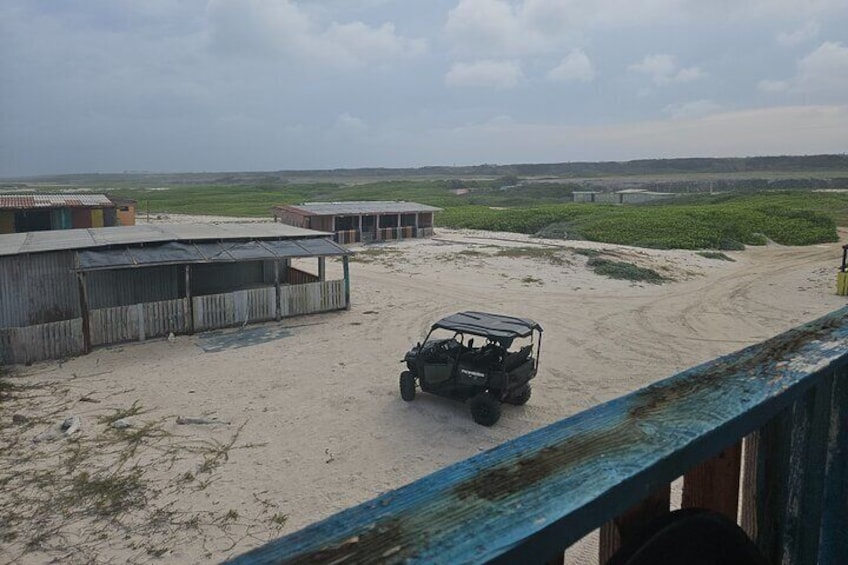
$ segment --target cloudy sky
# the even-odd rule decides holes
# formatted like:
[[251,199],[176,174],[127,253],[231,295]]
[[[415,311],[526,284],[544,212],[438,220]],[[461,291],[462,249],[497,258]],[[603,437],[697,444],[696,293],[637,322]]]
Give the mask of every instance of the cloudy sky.
[[848,2],[841,0],[0,0],[0,176],[71,172],[276,170],[287,169],[610,160],[657,157],[835,153],[848,151]]

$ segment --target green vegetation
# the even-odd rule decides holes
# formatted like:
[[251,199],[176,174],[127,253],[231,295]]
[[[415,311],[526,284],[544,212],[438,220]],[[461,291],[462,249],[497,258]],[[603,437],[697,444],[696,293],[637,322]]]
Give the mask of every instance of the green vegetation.
[[457,207],[446,210],[437,217],[440,224],[449,227],[506,231],[531,234],[542,233],[550,226],[557,226],[557,230],[586,240],[654,248],[708,249],[738,249],[746,245],[764,245],[768,239],[784,245],[805,245],[837,240],[836,224],[848,225],[848,194],[791,192],[747,195],[704,196],[663,205],[620,206],[589,204],[562,204],[500,210],[476,206]]
[[587,266],[599,275],[606,276],[610,278],[628,280],[638,282],[648,282],[654,284],[660,284],[668,280],[652,269],[640,267],[630,263],[616,261],[598,257],[593,257],[587,262]]
[[[40,179],[30,186],[44,192],[80,187],[137,200],[136,215],[174,213],[269,217],[272,205],[313,201],[408,200],[445,209],[435,217],[438,226],[526,233],[548,238],[594,241],[657,248],[736,250],[773,241],[785,245],[804,245],[837,240],[835,225],[848,225],[848,193],[815,192],[810,189],[848,187],[848,157],[828,156],[733,159],[684,159],[633,161],[626,163],[587,163],[461,167],[430,167],[406,170],[375,169],[260,173],[205,173],[170,175],[102,175],[66,176]],[[624,178],[629,185],[658,186],[694,193],[659,202],[624,206],[572,203],[572,191],[599,188],[614,190]],[[702,192],[713,187],[724,192],[713,194]]]

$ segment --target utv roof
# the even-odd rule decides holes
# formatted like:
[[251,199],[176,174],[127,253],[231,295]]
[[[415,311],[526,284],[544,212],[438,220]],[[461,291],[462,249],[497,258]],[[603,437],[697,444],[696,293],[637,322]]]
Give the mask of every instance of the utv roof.
[[536,322],[530,319],[513,317],[497,314],[469,311],[454,314],[446,317],[433,324],[432,329],[440,328],[459,332],[472,334],[496,339],[522,337],[528,337],[535,329],[542,333],[542,327]]

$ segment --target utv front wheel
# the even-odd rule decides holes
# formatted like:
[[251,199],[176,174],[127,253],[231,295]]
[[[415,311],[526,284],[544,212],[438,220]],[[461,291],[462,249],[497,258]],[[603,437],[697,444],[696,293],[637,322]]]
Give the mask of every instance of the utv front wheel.
[[526,386],[513,393],[509,395],[505,401],[509,403],[517,406],[521,406],[527,403],[531,397],[532,391],[530,386]]
[[499,420],[501,413],[501,403],[488,393],[482,392],[471,398],[470,403],[470,410],[474,421],[478,424],[485,426],[492,426]]
[[401,373],[399,382],[401,398],[405,401],[410,401],[414,400],[416,392],[415,387],[415,379],[413,374],[407,370]]

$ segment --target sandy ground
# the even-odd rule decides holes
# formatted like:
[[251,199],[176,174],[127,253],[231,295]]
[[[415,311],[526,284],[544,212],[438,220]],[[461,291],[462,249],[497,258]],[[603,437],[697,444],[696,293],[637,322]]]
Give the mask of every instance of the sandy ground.
[[[435,238],[367,246],[351,264],[352,310],[286,320],[277,340],[210,353],[203,350],[212,337],[187,336],[105,348],[84,357],[17,368],[11,381],[21,388],[0,404],[0,485],[0,562],[217,562],[520,435],[704,361],[761,340],[845,305],[845,299],[834,295],[835,270],[842,253],[837,244],[793,248],[774,245],[727,253],[734,261],[711,260],[688,251],[657,251],[583,242],[548,241],[501,233],[438,230]],[[545,329],[540,368],[531,401],[524,407],[505,406],[500,422],[490,429],[475,425],[464,405],[420,393],[412,404],[400,401],[397,384],[403,354],[441,316],[464,309],[488,310],[537,319]],[[653,268],[674,281],[659,285],[612,280],[593,274],[570,248],[597,249],[616,259]],[[81,431],[71,437],[33,443],[34,438],[70,414],[81,417]],[[177,416],[217,418],[219,423],[179,425]],[[130,429],[113,430],[110,420],[129,414]],[[330,263],[327,277],[341,277],[341,263]],[[547,249],[544,256],[531,257],[526,248]],[[116,479],[111,492],[101,477]],[[592,554],[589,541],[578,550]]]

